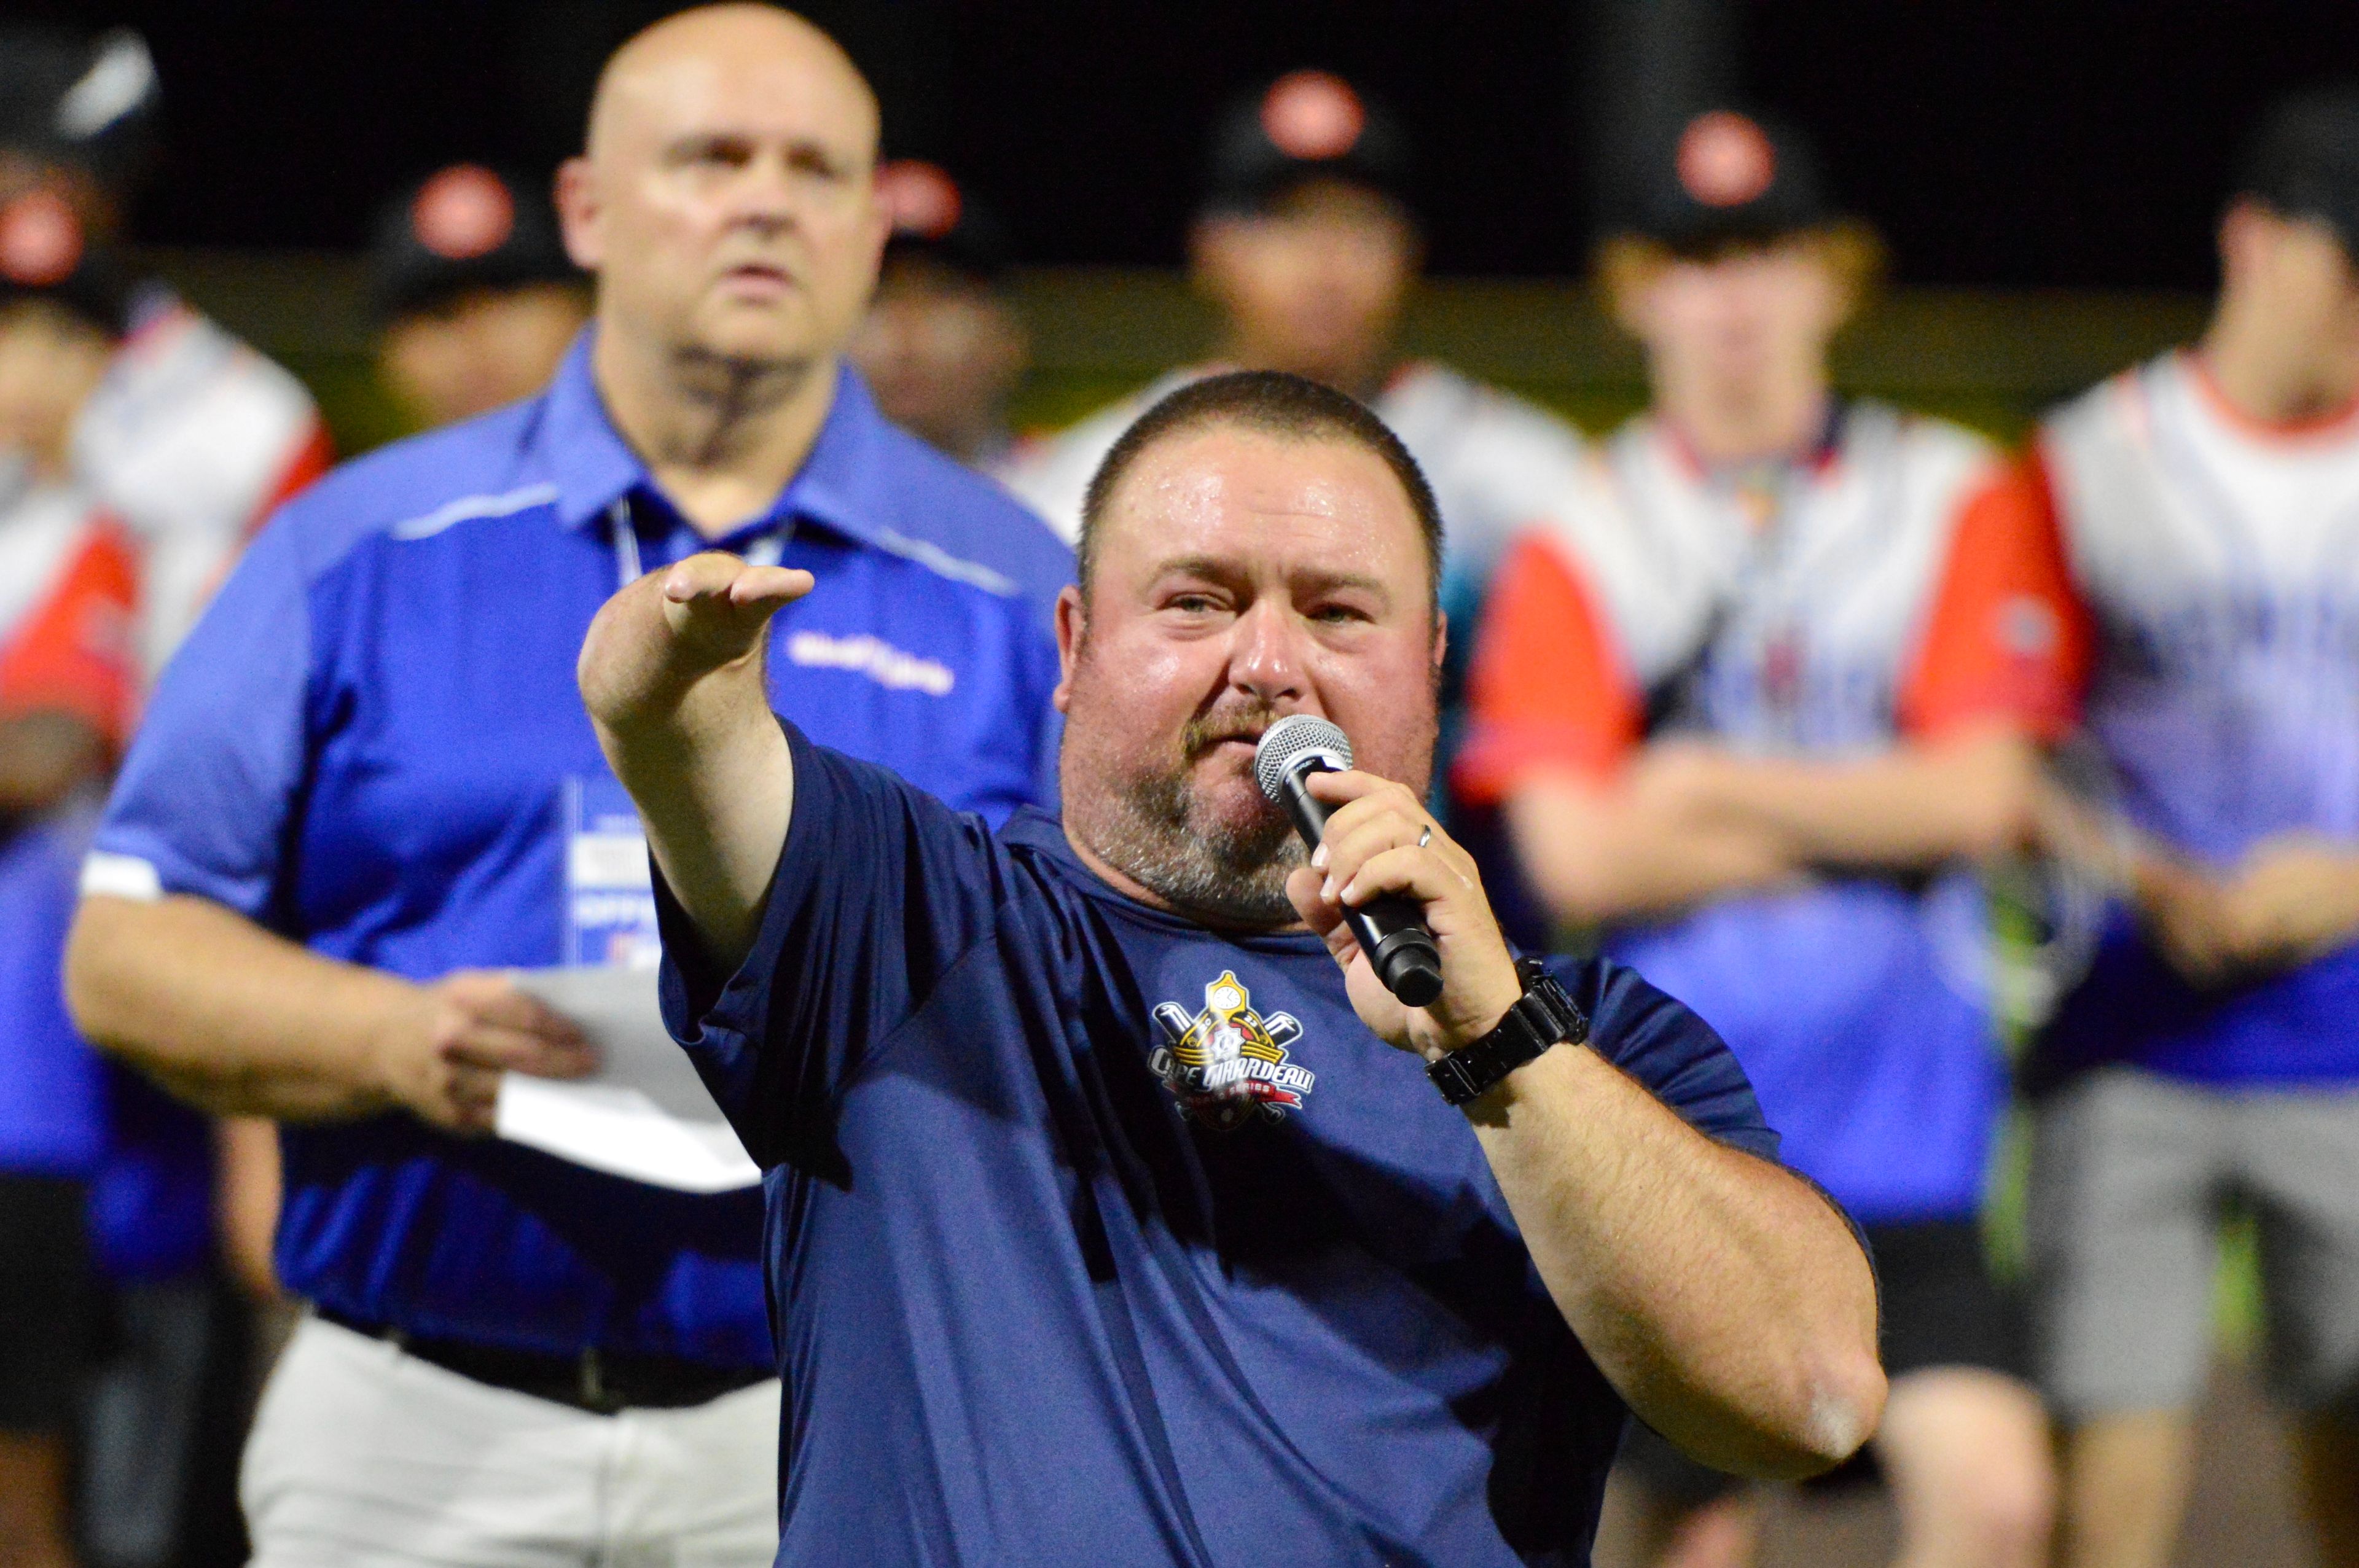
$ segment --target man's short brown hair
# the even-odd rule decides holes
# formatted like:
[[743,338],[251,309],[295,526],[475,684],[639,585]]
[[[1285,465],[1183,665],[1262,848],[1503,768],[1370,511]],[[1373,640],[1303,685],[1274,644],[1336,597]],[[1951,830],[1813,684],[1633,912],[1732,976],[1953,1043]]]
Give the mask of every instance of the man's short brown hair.
[[1085,492],[1078,546],[1078,580],[1086,600],[1093,573],[1100,524],[1114,492],[1146,449],[1169,438],[1226,424],[1286,440],[1336,440],[1369,451],[1385,462],[1401,486],[1419,525],[1429,573],[1430,605],[1438,609],[1443,540],[1443,524],[1431,489],[1419,465],[1396,434],[1364,406],[1340,391],[1300,376],[1275,371],[1238,371],[1206,377],[1175,390],[1156,403],[1125,430],[1099,466]]

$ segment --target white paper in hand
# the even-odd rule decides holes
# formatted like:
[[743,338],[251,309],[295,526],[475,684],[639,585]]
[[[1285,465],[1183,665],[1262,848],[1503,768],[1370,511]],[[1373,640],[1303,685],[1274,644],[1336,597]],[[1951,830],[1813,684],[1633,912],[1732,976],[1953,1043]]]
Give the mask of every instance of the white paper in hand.
[[516,986],[577,1022],[599,1048],[601,1069],[590,1079],[553,1080],[510,1072],[503,1079],[495,1114],[497,1135],[607,1173],[684,1192],[714,1193],[755,1185],[761,1178],[681,1049],[662,1025],[654,969],[599,967],[571,967],[511,972]]

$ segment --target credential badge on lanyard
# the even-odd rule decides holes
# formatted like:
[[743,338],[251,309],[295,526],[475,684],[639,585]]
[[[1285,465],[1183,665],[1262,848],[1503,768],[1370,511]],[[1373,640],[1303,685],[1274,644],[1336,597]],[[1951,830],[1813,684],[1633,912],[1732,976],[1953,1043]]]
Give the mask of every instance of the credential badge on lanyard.
[[[648,851],[634,803],[616,779],[603,773],[572,776],[565,780],[563,805],[566,838],[566,902],[563,961],[568,965],[653,969],[660,961],[660,946]],[[609,513],[620,587],[628,588],[642,573],[641,556],[626,502],[618,500]],[[775,565],[782,557],[786,540],[780,532],[755,538],[742,554],[756,565]]]
[[567,887],[563,962],[571,965],[652,969],[661,958],[651,872],[643,829],[628,795],[610,775],[568,777],[564,789]]

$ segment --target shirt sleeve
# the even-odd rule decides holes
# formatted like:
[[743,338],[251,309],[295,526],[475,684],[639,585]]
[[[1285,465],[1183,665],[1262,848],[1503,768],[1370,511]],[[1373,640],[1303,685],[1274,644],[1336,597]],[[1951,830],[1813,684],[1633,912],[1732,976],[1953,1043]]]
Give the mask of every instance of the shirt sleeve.
[[943,975],[992,934],[1008,893],[1008,864],[979,816],[957,812],[887,771],[813,744],[783,719],[795,773],[790,826],[753,947],[733,975],[721,977],[701,960],[697,936],[658,871],[655,881],[664,954],[660,988],[665,1019],[756,1161],[766,1168],[799,1152],[851,1071],[922,1007]]
[[1469,677],[1470,731],[1452,769],[1452,782],[1462,798],[1474,805],[1495,805],[1534,772],[1550,770],[1602,775],[1612,771],[1641,737],[1642,704],[1584,576],[1556,545],[1539,535],[1527,535],[1506,556],[1493,589]]
[[1636,971],[1610,959],[1579,961],[1560,958],[1550,968],[1591,1020],[1590,1045],[1694,1128],[1714,1141],[1771,1161],[1779,1159],[1780,1137],[1767,1125],[1750,1082],[1734,1054],[1699,1015],[1639,977]]
[[2073,587],[2047,478],[2036,457],[2000,470],[1970,494],[1959,515],[1922,639],[1899,694],[1898,717],[1902,729],[1912,735],[1931,736],[1973,719],[2015,719],[2045,739],[2061,738],[2075,723],[2088,675],[2092,638],[2087,613]]
[[14,717],[38,712],[63,712],[89,724],[118,752],[127,738],[135,706],[138,666],[134,626],[137,575],[131,542],[116,526],[97,524],[43,602],[0,654],[0,715]]
[[84,890],[137,898],[183,892],[209,898],[255,920],[267,921],[279,890],[288,827],[306,766],[311,622],[305,579],[292,531],[281,524],[266,531],[245,556],[168,666],[149,704],[116,783],[83,874]]

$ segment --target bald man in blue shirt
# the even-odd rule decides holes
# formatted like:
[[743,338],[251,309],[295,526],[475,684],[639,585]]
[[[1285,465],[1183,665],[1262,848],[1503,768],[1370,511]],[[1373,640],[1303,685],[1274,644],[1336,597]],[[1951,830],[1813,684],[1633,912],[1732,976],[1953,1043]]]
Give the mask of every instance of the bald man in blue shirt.
[[808,572],[825,587],[777,628],[769,681],[831,745],[892,766],[991,821],[1039,796],[1055,731],[1050,607],[1071,559],[1028,513],[884,422],[839,356],[861,312],[886,229],[871,185],[878,123],[870,92],[832,41],[784,11],[732,5],[677,16],[624,47],[602,81],[586,151],[560,178],[568,246],[598,280],[596,319],[540,397],[348,465],[289,506],[260,536],[160,687],[100,830],[71,956],[71,1000],[92,1036],[208,1109],[276,1116],[287,1125],[277,1271],[314,1307],[278,1369],[247,1448],[244,1490],[260,1568],[369,1564],[766,1563],[777,1539],[770,1463],[778,1399],[759,1271],[759,1195],[668,1192],[486,1137],[505,1074],[574,1075],[590,1065],[582,1033],[503,971],[655,956],[644,854],[591,855],[580,840],[636,830],[573,692],[574,662],[592,613],[622,583],[713,546]]
[[[1288,375],[1239,372],[1173,392],[1119,439],[1089,489],[1078,586],[1059,599],[1063,820],[1025,812],[1001,829],[815,741],[759,678],[762,624],[817,590],[805,574],[709,552],[623,590],[593,623],[580,677],[605,752],[647,819],[664,906],[667,1016],[767,1176],[769,1279],[786,1384],[781,1563],[1093,1565],[1584,1565],[1625,1405],[1701,1458],[1747,1475],[1796,1476],[1840,1462],[1873,1431],[1884,1397],[1870,1266],[1835,1206],[1785,1169],[1734,1058],[1691,1013],[1612,962],[1516,962],[1467,855],[1422,807],[1438,720],[1440,522],[1430,491],[1396,436],[1343,395]],[[1314,856],[1254,779],[1257,738],[1291,715],[1323,716],[1350,735],[1361,770],[1312,774],[1310,790],[1333,812]],[[1343,911],[1384,895],[1419,904],[1440,955],[1441,994],[1406,1008],[1371,971]]]

